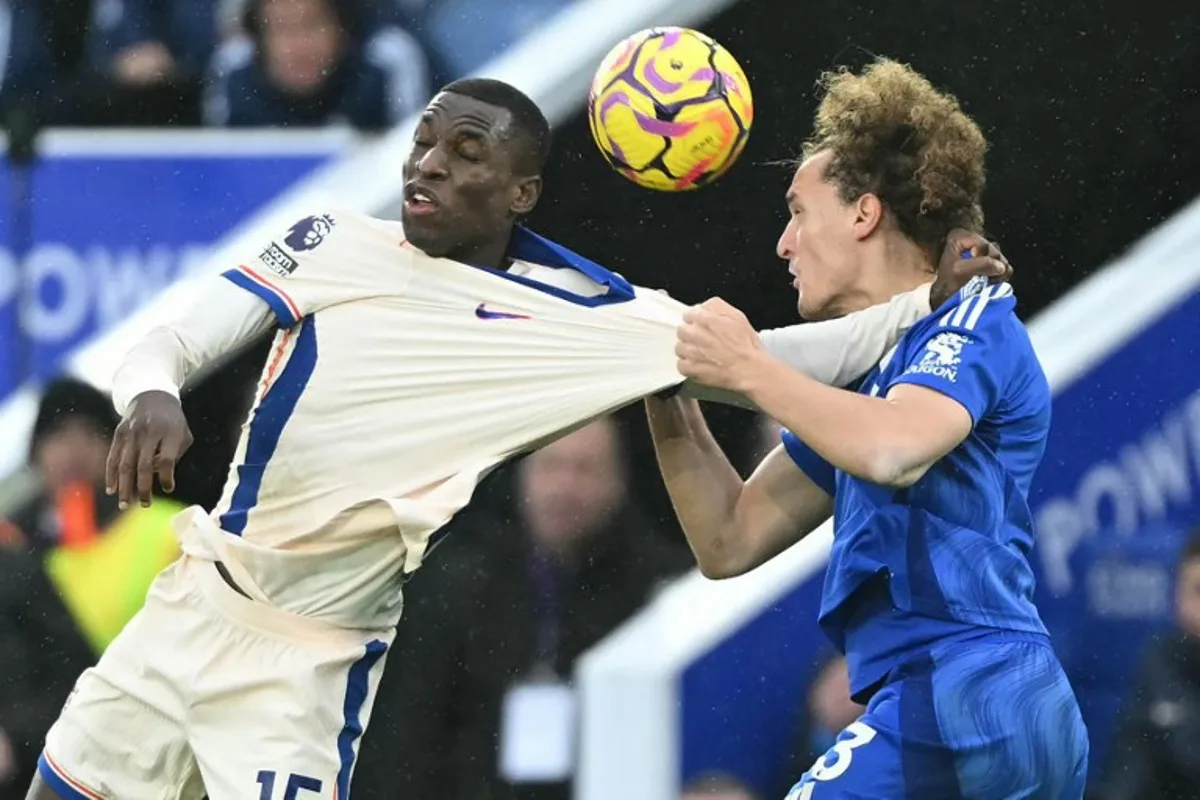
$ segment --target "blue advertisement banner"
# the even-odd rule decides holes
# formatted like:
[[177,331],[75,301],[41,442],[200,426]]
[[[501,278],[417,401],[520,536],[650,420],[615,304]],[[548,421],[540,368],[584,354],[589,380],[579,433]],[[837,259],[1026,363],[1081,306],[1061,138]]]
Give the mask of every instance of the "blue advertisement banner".
[[140,153],[137,146],[115,149],[110,145],[120,134],[94,134],[100,142],[93,153],[77,145],[62,153],[46,152],[29,168],[16,167],[7,159],[0,160],[0,402],[27,377],[44,377],[56,371],[65,354],[132,313],[174,280],[201,264],[208,248],[248,216],[346,147],[344,142],[324,135],[297,148],[294,142],[273,152],[259,140],[255,147],[239,147],[227,133],[216,145],[203,133],[196,134],[194,148],[175,135],[169,148],[155,147],[152,136],[135,135],[148,146]]
[[[1200,523],[1200,370],[1200,292],[1186,297],[1055,396],[1053,429],[1031,499],[1037,525],[1038,604],[1081,702],[1093,744],[1092,779],[1100,775],[1116,719],[1147,633],[1170,622],[1172,570],[1187,530]],[[766,797],[776,796],[789,779],[787,761],[808,743],[798,738],[807,710],[806,687],[828,643],[814,624],[823,568],[684,670],[679,681],[682,780],[712,769],[726,770],[751,782]]]

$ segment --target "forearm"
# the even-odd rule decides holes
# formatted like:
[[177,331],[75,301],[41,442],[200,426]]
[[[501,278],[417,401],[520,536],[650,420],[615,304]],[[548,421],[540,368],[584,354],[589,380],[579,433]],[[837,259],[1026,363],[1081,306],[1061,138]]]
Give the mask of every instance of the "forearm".
[[129,350],[114,374],[112,389],[113,402],[118,412],[123,414],[131,401],[146,391],[162,391],[177,396],[188,379],[203,367],[271,329],[273,322],[269,307],[262,300],[217,276],[203,281],[191,303],[173,318],[151,330]]
[[675,511],[689,543],[702,569],[726,555],[730,545],[728,538],[733,532],[735,513],[744,482],[713,438],[696,401],[681,399],[661,400],[647,399],[647,412],[658,462]]
[[822,384],[840,387],[848,385],[872,369],[911,326],[930,313],[930,283],[898,295],[890,301],[836,319],[760,331],[760,339],[767,352],[792,369]]
[[794,433],[825,460],[841,471],[874,483],[889,485],[903,482],[906,474],[918,465],[907,463],[906,455],[915,449],[909,446],[913,433],[906,428],[905,421],[894,406],[885,399],[863,395],[823,385],[776,360],[766,356],[747,395],[769,416]]
[[[840,387],[849,385],[872,369],[911,326],[930,313],[930,283],[895,296],[892,300],[837,319],[761,331],[759,337],[765,350],[780,362],[824,385]],[[689,380],[683,387],[681,396],[753,410],[762,410],[752,399],[732,391],[705,386]]]

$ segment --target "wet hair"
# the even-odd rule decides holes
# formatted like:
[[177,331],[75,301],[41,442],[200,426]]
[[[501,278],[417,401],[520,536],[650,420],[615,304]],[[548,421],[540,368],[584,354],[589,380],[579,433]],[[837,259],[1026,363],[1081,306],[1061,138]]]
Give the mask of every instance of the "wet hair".
[[544,169],[550,152],[551,138],[550,124],[536,103],[524,93],[509,84],[498,80],[485,78],[467,78],[454,81],[443,87],[442,91],[472,98],[481,102],[507,110],[511,117],[507,138],[515,145],[514,154],[518,168],[531,175],[540,175]]
[[878,59],[857,75],[846,68],[824,73],[818,82],[823,94],[815,117],[813,134],[803,147],[804,159],[828,150],[832,155],[823,176],[837,187],[841,201],[849,203],[868,193],[875,194],[889,211],[902,233],[931,255],[936,255],[953,227],[982,232],[983,218],[981,199],[985,181],[984,157],[988,146],[977,124],[962,110],[956,98],[935,88],[927,79],[908,66],[888,59]]

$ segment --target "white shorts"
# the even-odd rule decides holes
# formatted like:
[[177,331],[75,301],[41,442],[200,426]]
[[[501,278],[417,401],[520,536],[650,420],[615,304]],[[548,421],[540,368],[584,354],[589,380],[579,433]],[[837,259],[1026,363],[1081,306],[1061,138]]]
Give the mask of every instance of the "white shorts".
[[355,631],[292,614],[243,597],[224,582],[213,563],[184,557],[157,577],[144,606],[109,647],[97,665],[83,673],[50,733],[38,767],[43,780],[65,800],[189,800],[207,795],[211,800],[285,800],[348,799],[358,741],[367,725],[393,631]]

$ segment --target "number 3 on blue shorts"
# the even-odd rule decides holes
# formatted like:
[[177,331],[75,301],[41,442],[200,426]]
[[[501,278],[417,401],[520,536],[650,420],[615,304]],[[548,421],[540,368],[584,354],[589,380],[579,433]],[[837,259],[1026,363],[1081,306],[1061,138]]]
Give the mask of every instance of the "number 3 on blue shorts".
[[818,783],[832,781],[843,775],[851,766],[855,749],[868,743],[876,737],[876,731],[862,721],[856,721],[848,726],[839,736],[832,748],[816,762],[813,766],[790,791],[785,800],[811,800]]

